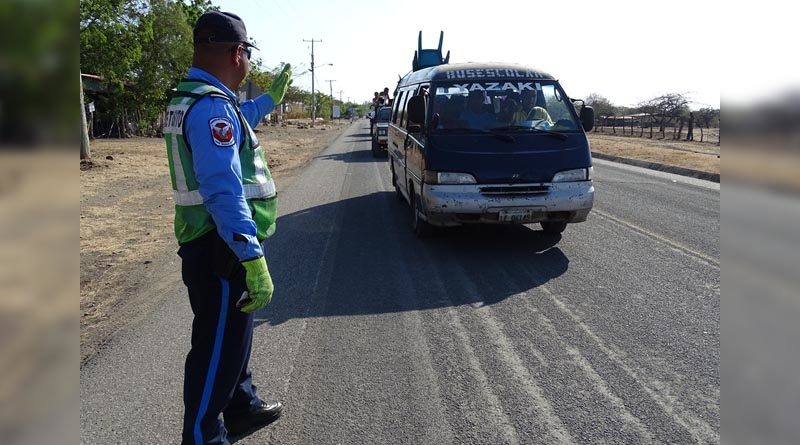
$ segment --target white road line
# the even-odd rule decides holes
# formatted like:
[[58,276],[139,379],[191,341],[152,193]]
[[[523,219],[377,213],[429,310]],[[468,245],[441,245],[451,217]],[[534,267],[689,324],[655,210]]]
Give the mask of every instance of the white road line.
[[520,441],[515,428],[506,413],[498,396],[491,391],[492,385],[482,368],[479,360],[472,346],[468,335],[455,310],[451,306],[446,309],[447,314],[450,319],[450,326],[454,327],[454,332],[465,351],[465,357],[469,366],[472,376],[478,381],[478,389],[481,393],[481,397],[487,401],[489,405],[486,415],[494,418],[496,423],[500,428],[502,434],[508,443],[519,445]]
[[616,352],[610,347],[596,334],[557,297],[544,286],[538,287],[551,299],[558,309],[570,317],[576,325],[593,340],[604,354],[640,386],[663,411],[672,417],[674,421],[685,428],[698,443],[719,443],[719,436],[710,425],[686,409],[677,397],[671,396],[669,390],[664,382],[651,381],[640,374],[641,370],[635,370],[624,361],[621,353]]
[[616,217],[595,208],[591,212],[600,217],[627,228],[639,234],[678,250],[690,256],[700,260],[718,269],[720,268],[720,261],[717,259],[703,253],[699,252],[681,244],[629,222]]
[[[512,372],[514,378],[521,383],[521,387],[532,401],[531,406],[535,407],[542,422],[546,427],[551,439],[546,443],[555,443],[566,444],[577,443],[558,416],[544,393],[530,373],[509,339],[503,332],[502,323],[492,315],[492,309],[488,306],[483,306],[473,311],[479,321],[488,335],[482,338],[488,338],[495,344],[498,358],[504,363],[504,367]],[[458,268],[460,277],[455,278],[460,283],[469,286],[468,292],[473,295],[480,295],[477,286],[460,264]],[[435,273],[439,274],[439,282],[443,281],[438,268]],[[455,311],[451,307],[449,311]]]
[[[536,320],[547,333],[547,338],[557,339],[559,344],[563,344],[566,352],[593,385],[596,391],[607,398],[625,423],[626,427],[639,436],[641,443],[655,443],[655,439],[652,433],[642,422],[639,418],[630,413],[622,400],[610,389],[605,381],[594,369],[588,361],[577,348],[570,345],[564,337],[560,335],[551,321],[532,303],[535,299],[530,298],[529,291],[517,293],[512,298],[519,296],[524,303],[536,316]],[[512,281],[513,277],[507,272],[500,270],[506,281]],[[544,292],[549,293],[545,288]],[[540,359],[544,363],[544,358]]]
[[586,358],[580,353],[578,349],[567,345],[566,352],[572,359],[594,386],[596,391],[607,398],[625,423],[625,426],[631,428],[635,434],[639,436],[639,443],[655,443],[656,439],[646,426],[642,422],[641,420],[628,411],[623,400],[614,393],[608,386],[606,382],[594,369]]

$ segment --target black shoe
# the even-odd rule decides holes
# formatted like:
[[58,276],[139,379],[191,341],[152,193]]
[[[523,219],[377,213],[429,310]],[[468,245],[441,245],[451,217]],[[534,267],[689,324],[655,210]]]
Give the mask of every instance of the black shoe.
[[236,440],[251,434],[260,429],[276,421],[281,415],[283,405],[279,402],[268,404],[261,400],[261,406],[256,410],[232,419],[225,418],[225,427],[229,434],[231,440]]

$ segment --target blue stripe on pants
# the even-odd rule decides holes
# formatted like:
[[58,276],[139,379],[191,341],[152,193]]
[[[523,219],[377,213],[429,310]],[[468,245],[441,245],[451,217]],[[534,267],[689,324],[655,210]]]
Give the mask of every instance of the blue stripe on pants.
[[221,286],[221,303],[218,321],[216,330],[214,346],[206,378],[200,406],[195,420],[194,429],[195,444],[200,445],[204,444],[200,425],[202,420],[205,415],[214,387],[214,382],[220,357],[224,335],[227,316],[229,293],[229,284],[227,280],[219,278]]

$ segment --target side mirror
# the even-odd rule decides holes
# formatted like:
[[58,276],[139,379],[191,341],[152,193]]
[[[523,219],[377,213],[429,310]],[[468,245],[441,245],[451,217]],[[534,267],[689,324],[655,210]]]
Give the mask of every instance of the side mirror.
[[593,108],[590,106],[582,106],[580,113],[580,119],[583,127],[586,132],[593,130],[595,117]]
[[426,101],[424,96],[414,96],[410,98],[408,105],[408,128],[411,132],[411,126],[414,125],[421,127],[423,127],[425,119],[425,115]]

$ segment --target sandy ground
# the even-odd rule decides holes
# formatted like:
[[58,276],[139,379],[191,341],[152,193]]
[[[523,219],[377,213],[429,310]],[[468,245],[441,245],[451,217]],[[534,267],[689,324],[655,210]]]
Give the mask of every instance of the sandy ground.
[[[172,223],[174,212],[165,145],[162,139],[135,138],[131,139],[105,139],[92,141],[92,161],[81,163],[80,182],[80,335],[81,363],[93,356],[104,342],[129,323],[148,313],[163,301],[164,291],[158,287],[169,276],[179,279],[180,266]],[[313,128],[305,127],[301,121],[294,121],[302,125],[273,126],[269,125],[258,127],[259,137],[266,150],[269,167],[277,181],[305,163],[335,140],[348,125],[350,121],[319,123]]]
[[688,168],[713,173],[720,173],[720,146],[713,143],[707,143],[652,139],[645,137],[618,136],[594,133],[589,134],[592,150],[606,154]]
[[[158,287],[179,279],[180,263],[176,253],[177,245],[172,232],[173,205],[164,142],[160,139],[136,138],[95,140],[92,144],[92,162],[80,164],[80,333],[81,363],[92,357],[115,332],[148,313],[164,301],[165,289]],[[719,147],[713,144],[663,141],[597,134],[590,134],[593,150],[611,154],[677,165],[712,172],[719,172]],[[300,128],[296,125],[259,127],[260,137],[267,150],[268,163],[277,181],[303,165],[337,138],[350,122],[318,124],[315,128]]]

